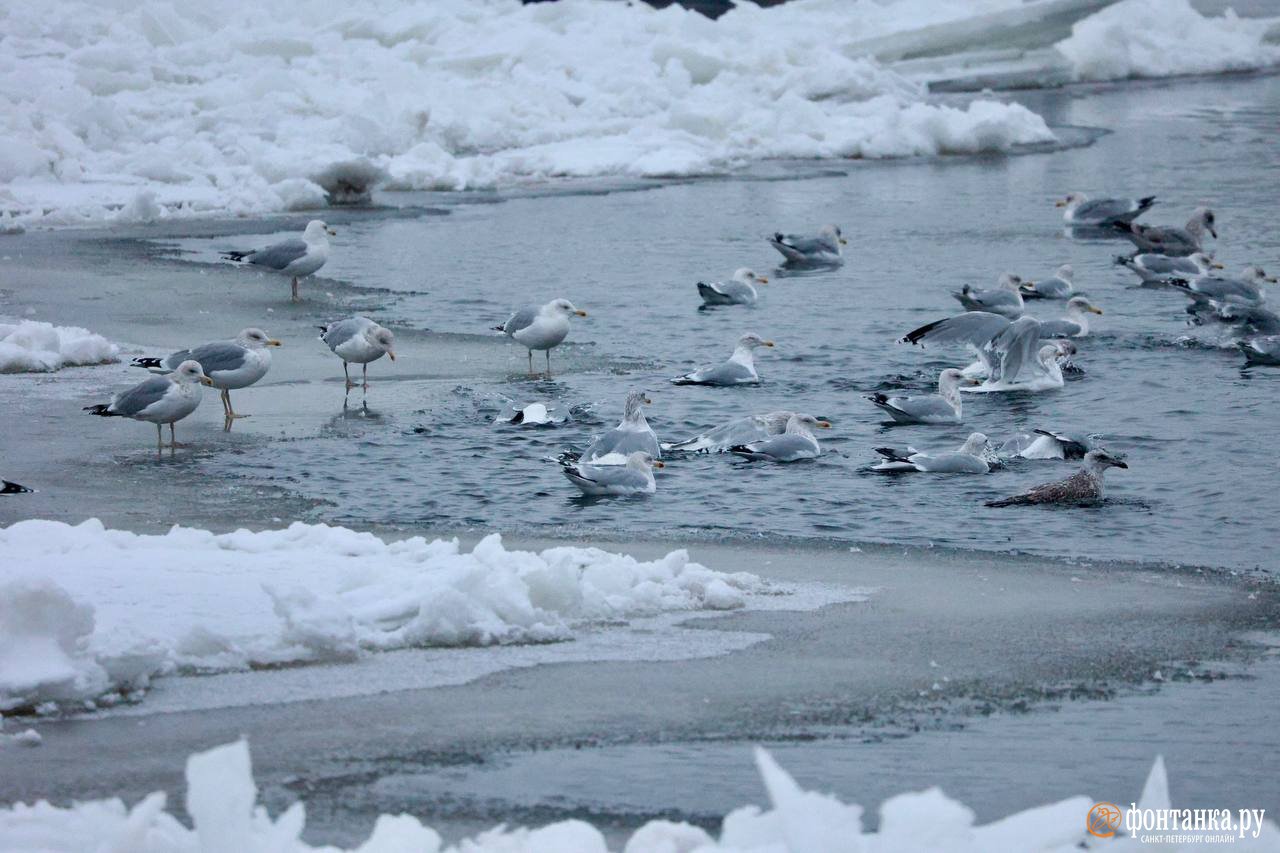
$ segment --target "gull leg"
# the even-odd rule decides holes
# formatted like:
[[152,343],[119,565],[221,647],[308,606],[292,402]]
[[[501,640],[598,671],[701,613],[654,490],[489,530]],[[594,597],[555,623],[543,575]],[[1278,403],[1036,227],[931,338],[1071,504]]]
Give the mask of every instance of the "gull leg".
[[162,454],[163,447],[162,434],[162,427],[160,423],[156,423],[157,431],[157,446],[158,454]]
[[544,353],[546,360],[546,374],[547,378],[551,378],[551,371],[549,357],[550,350],[548,348]]
[[528,373],[530,376],[534,376],[534,371],[532,367],[532,349],[527,350],[528,358]]
[[349,364],[345,361],[343,362],[344,370],[344,376],[346,380],[346,388],[348,391],[356,386],[351,381],[349,375]]
[[368,387],[367,376],[367,362],[362,365],[362,387],[363,391],[367,392]]
[[246,414],[239,414],[235,413],[231,402],[229,389],[223,389],[224,404],[226,409],[226,416],[227,420],[231,420],[248,417],[250,416]]
[[295,302],[299,301],[299,281],[296,276],[292,278],[292,301]]

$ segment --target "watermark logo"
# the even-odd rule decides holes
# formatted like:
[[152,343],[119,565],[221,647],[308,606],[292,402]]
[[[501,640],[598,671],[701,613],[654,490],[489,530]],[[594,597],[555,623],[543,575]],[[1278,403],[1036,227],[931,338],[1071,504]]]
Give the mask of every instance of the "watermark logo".
[[1111,838],[1116,834],[1116,830],[1120,827],[1123,816],[1121,809],[1113,803],[1096,803],[1087,814],[1087,827],[1089,834],[1101,838]]

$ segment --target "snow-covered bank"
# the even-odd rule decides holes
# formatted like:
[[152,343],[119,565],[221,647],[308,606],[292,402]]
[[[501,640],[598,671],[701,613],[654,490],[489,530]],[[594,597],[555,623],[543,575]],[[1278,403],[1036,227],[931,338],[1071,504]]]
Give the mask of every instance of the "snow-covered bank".
[[592,548],[556,547],[537,553],[506,550],[495,533],[464,554],[456,540],[427,541],[420,536],[393,542],[343,528],[296,523],[284,530],[222,534],[178,526],[158,537],[106,529],[95,519],[74,526],[52,521],[24,521],[0,532],[0,673],[0,709],[92,700],[112,702],[164,673],[236,671],[271,664],[349,660],[370,652],[409,648],[541,643],[573,639],[599,622],[625,620],[665,613],[768,607],[790,591],[751,574],[714,571],[691,561],[682,549],[650,563]]
[[[1145,849],[1142,840],[1127,838],[1123,830],[1107,842],[1088,834],[1086,818],[1095,800],[1080,796],[1021,812],[984,826],[974,826],[975,813],[937,788],[895,796],[881,804],[879,831],[863,833],[861,806],[803,788],[762,749],[756,748],[756,762],[771,808],[741,807],[724,817],[718,840],[697,826],[660,820],[648,822],[631,836],[622,853],[810,853],[963,851],[1062,851],[1099,848],[1117,851]],[[79,851],[87,848],[155,853],[231,851],[285,853],[318,849],[299,840],[305,825],[305,804],[299,801],[274,820],[258,802],[247,742],[239,741],[188,758],[185,806],[194,823],[193,830],[165,811],[166,795],[157,791],[129,809],[120,799],[85,802],[63,809],[43,802],[0,809],[0,841],[10,850]],[[535,829],[499,827],[446,848],[437,832],[410,815],[380,815],[370,838],[355,850],[370,853],[609,853],[602,832],[584,821],[569,820]],[[1137,805],[1138,809],[1166,809],[1171,806],[1163,761],[1157,757]],[[1280,851],[1280,830],[1269,820],[1233,839],[1232,850]],[[1204,842],[1189,840],[1184,844],[1161,844],[1161,850],[1201,850]]]
[[118,361],[119,347],[84,328],[55,326],[49,323],[25,320],[15,324],[0,323],[0,373],[41,372],[55,371],[68,366],[102,364]]

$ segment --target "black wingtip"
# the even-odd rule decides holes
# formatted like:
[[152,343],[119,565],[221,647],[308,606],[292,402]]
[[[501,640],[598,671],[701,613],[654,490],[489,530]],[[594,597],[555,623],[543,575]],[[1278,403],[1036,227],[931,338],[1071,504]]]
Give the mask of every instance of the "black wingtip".
[[876,404],[886,404],[889,398],[883,393],[876,392],[876,393],[863,395],[865,399]]
[[490,328],[493,330],[501,332],[506,332],[505,324],[496,326]]
[[1141,198],[1138,201],[1140,209],[1145,211],[1156,203],[1157,198],[1155,195]]
[[253,253],[250,251],[230,251],[221,253],[221,256],[225,259],[237,262],[242,262],[246,256]]
[[0,494],[11,494],[30,493],[35,490],[24,486],[7,480],[0,480]]
[[909,332],[898,340],[899,343],[907,343],[924,346],[919,342],[938,326],[946,320],[939,320],[927,324]]
[[148,357],[140,357],[132,359],[131,366],[148,369],[155,368],[159,368],[163,366],[163,362],[160,358]]
[[88,407],[84,407],[83,410],[94,415],[107,417],[111,416],[115,413],[110,412],[108,404],[97,404]]

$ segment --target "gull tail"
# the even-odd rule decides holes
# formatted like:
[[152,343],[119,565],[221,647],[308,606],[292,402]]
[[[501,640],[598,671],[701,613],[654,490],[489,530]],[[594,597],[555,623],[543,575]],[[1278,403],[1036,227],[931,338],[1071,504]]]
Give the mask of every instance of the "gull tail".
[[109,417],[116,416],[120,416],[116,413],[111,411],[109,404],[99,404],[91,406],[85,407],[82,410],[97,416]]
[[142,368],[149,370],[164,370],[163,360],[159,358],[147,357],[134,358],[131,362],[131,366]]
[[912,452],[909,448],[905,450],[886,447],[878,447],[873,449],[887,460],[895,462],[909,462],[909,457]]
[[250,255],[254,254],[254,251],[229,251],[221,253],[222,258],[236,262],[242,262]]
[[1157,197],[1155,196],[1149,196],[1138,199],[1139,214],[1149,209],[1156,203]]
[[1031,502],[1024,496],[1014,496],[1006,498],[985,502],[984,506],[992,508],[997,508],[1018,505],[1027,504]]
[[32,489],[7,480],[0,480],[0,495],[5,495],[25,493],[30,493],[34,490]]

